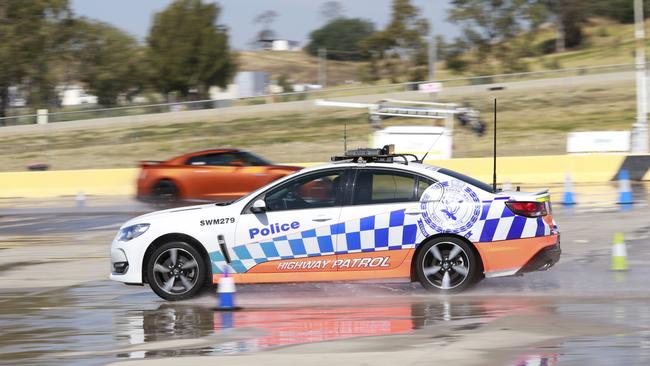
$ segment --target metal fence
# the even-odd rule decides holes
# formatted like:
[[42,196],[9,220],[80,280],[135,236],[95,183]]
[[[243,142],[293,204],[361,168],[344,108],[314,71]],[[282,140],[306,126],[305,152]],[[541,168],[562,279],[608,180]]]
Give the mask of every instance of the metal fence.
[[[47,113],[47,123],[127,116],[132,116],[190,110],[201,110],[237,106],[242,106],[326,98],[389,93],[418,90],[419,85],[430,81],[419,81],[402,83],[339,87],[309,90],[302,92],[294,92],[262,95],[253,97],[229,99],[191,101],[184,102],[138,105],[93,109],[87,108],[51,111]],[[515,73],[468,77],[451,78],[434,81],[443,83],[446,88],[450,87],[470,85],[480,85],[556,77],[564,77],[634,70],[635,64],[631,63],[617,64]],[[0,126],[24,125],[37,123],[37,114],[21,114],[0,118]]]

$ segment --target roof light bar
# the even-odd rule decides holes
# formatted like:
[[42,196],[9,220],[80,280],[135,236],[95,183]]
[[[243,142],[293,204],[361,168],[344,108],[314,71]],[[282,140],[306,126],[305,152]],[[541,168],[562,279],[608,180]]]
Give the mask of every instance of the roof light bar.
[[409,160],[408,158],[412,157],[415,162],[419,161],[416,155],[410,154],[394,154],[394,145],[390,145],[385,145],[382,149],[374,148],[363,148],[346,151],[344,156],[332,156],[330,160],[334,162],[339,161],[345,161],[349,160],[354,162],[361,163],[373,162],[378,163],[394,163],[394,158],[398,158],[402,159],[404,164],[408,164]]

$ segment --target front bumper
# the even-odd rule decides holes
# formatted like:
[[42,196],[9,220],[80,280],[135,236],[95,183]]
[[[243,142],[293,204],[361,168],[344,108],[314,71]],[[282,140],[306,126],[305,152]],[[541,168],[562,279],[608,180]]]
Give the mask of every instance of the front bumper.
[[122,242],[115,240],[112,243],[111,248],[110,279],[116,281],[132,284],[140,284],[143,282],[142,273],[142,260],[148,244],[145,238],[139,237],[128,242]]
[[546,247],[542,249],[538,252],[516,273],[520,274],[527,273],[537,271],[544,271],[549,269],[559,261],[561,255],[561,251],[560,238],[558,234],[557,244]]

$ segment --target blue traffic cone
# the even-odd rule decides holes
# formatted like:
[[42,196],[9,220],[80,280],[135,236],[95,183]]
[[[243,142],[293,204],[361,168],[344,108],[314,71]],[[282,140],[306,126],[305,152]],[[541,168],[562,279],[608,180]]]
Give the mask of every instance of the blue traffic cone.
[[633,204],[633,197],[629,175],[629,172],[626,170],[621,170],[619,174],[619,199],[618,204]]
[[228,266],[225,267],[223,275],[220,279],[218,285],[218,302],[219,300],[218,309],[221,310],[234,310],[236,309],[234,300],[234,296],[236,292],[234,278],[230,276]]
[[563,202],[561,202],[565,205],[574,205],[575,203],[574,197],[573,186],[571,176],[568,172],[565,176],[565,182],[564,191]]

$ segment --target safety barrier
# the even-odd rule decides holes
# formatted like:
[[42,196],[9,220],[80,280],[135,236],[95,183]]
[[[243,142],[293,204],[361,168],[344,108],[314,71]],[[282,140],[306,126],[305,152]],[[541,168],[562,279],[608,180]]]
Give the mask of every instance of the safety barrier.
[[0,198],[20,197],[31,198],[38,198],[64,196],[76,196],[81,193],[85,195],[134,195],[138,169],[132,168],[125,169],[101,169],[79,170],[45,171],[21,172],[6,172],[0,173]]
[[[650,155],[630,155],[569,155],[514,157],[500,157],[497,162],[498,181],[515,184],[560,184],[564,182],[566,173],[570,173],[573,183],[607,182],[616,178],[623,166],[634,166],[631,176],[632,180],[650,180]],[[85,195],[134,195],[138,169],[103,169],[30,172],[8,172],[0,173],[0,198],[22,197],[31,198],[66,196],[76,196],[81,193]],[[461,172],[488,183],[492,181],[492,158],[461,158],[446,160],[426,160],[427,163]],[[320,163],[290,163],[288,165],[311,166]]]

